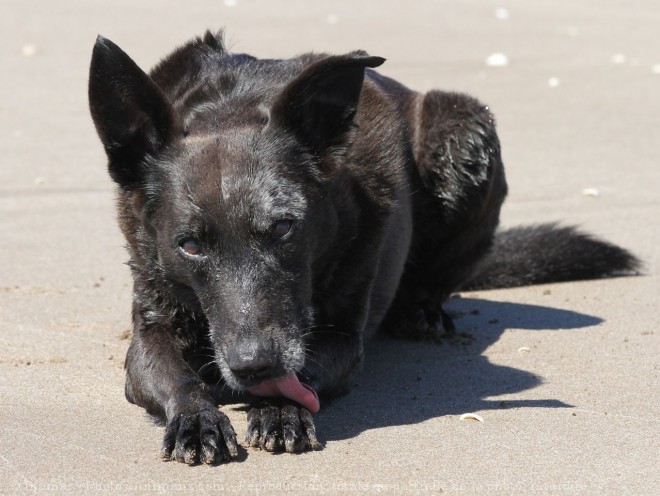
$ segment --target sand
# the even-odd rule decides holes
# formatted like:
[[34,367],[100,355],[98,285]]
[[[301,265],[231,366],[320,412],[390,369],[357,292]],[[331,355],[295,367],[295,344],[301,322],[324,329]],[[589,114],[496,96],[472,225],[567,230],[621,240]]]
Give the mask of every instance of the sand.
[[[655,0],[623,1],[382,1],[146,1],[4,0],[0,5],[0,398],[0,494],[438,494],[656,494],[660,493],[658,371],[660,216],[660,11]],[[97,32],[114,40],[146,68],[193,35],[225,26],[231,48],[264,57],[287,57],[307,50],[342,52],[362,48],[388,59],[381,71],[420,91],[436,87],[472,93],[489,104],[497,116],[511,192],[501,220],[507,226],[552,220],[580,226],[631,249],[646,262],[642,276],[465,294],[449,303],[459,329],[476,338],[466,345],[437,345],[384,340],[369,345],[366,364],[351,394],[323,407],[316,422],[324,450],[301,455],[276,455],[243,449],[238,462],[216,467],[190,467],[158,460],[162,431],[123,398],[123,364],[130,325],[130,278],[122,238],[115,223],[113,186],[86,105],[86,80],[91,49]],[[244,407],[225,407],[241,439],[246,427]],[[464,413],[478,414],[484,421],[459,420]]]

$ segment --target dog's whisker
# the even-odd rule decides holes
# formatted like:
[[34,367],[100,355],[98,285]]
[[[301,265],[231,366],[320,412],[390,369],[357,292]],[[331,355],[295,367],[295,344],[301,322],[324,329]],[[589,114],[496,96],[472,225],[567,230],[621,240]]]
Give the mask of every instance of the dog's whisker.
[[197,372],[197,374],[201,376],[206,369],[211,367],[215,365],[215,363],[213,362],[208,362],[200,367]]

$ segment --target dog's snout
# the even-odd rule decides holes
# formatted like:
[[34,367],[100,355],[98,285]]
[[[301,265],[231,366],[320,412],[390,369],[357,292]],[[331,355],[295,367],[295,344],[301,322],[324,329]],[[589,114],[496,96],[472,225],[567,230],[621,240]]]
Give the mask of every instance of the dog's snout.
[[255,341],[243,341],[238,343],[229,349],[227,357],[229,368],[235,376],[241,379],[261,379],[269,377],[277,365],[277,357],[272,347],[260,343]]

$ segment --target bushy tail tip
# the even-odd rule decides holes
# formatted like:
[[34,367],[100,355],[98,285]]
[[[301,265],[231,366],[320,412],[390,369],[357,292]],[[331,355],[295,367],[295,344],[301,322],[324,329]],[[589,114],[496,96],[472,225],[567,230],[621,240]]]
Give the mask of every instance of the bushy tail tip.
[[504,288],[558,282],[593,279],[637,273],[641,267],[641,261],[625,249],[582,232],[574,227],[561,227],[555,224],[542,224],[515,228],[500,232],[496,236],[491,251],[478,265],[472,276],[460,289],[468,290]]

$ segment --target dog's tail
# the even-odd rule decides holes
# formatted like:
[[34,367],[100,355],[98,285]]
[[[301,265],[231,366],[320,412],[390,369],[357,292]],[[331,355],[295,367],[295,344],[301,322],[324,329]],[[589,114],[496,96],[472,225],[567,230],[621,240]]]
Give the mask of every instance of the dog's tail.
[[557,282],[592,279],[637,273],[641,266],[640,260],[626,250],[615,245],[581,232],[573,227],[561,227],[554,224],[543,224],[534,226],[514,228],[497,233],[491,251],[478,265],[472,277],[461,286],[460,290],[494,289]]

